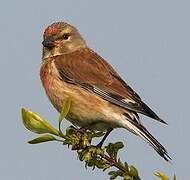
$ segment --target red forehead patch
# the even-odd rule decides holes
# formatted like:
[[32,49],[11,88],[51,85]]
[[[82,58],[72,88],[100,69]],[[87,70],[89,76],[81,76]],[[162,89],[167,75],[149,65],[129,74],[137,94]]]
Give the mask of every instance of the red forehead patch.
[[47,36],[54,35],[60,32],[60,28],[56,26],[50,26],[45,30],[44,35]]

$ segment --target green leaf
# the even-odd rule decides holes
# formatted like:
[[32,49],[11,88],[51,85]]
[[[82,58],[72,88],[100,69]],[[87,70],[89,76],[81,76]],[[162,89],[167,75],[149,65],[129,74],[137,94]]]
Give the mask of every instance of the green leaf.
[[85,161],[89,161],[90,160],[92,156],[91,152],[87,151],[89,152],[85,152],[83,155],[82,159]]
[[122,149],[124,146],[122,142],[116,142],[114,145],[116,150]]
[[75,127],[71,126],[70,126],[66,128],[66,135],[68,136],[74,134],[75,134],[77,133],[77,129]]
[[131,180],[132,179],[130,175],[129,177],[128,173],[127,175],[124,175],[124,180]]
[[160,172],[156,172],[153,174],[161,179],[159,180],[169,180],[169,179],[164,173]]
[[128,165],[126,161],[124,164],[124,165],[126,169],[128,169]]
[[67,115],[70,109],[71,103],[71,98],[69,98],[71,97],[67,98],[65,102],[63,107],[62,108],[61,112],[59,116],[59,120],[58,118],[59,122],[59,130],[61,133],[61,123],[63,120]]
[[132,177],[138,178],[139,176],[138,175],[138,171],[135,167],[131,165],[129,168],[130,168],[130,172],[129,170],[130,175],[132,175]]
[[96,161],[96,167],[103,170],[104,171],[112,166],[106,161],[102,159],[100,159]]
[[174,174],[173,180],[176,180],[176,175]]
[[48,133],[53,134],[58,136],[59,135],[59,131],[52,127],[48,122],[43,119],[37,114],[24,108],[22,108],[21,111],[22,118],[24,126],[29,130],[35,133],[40,134]]
[[[118,162],[118,164],[123,167],[125,167],[125,166],[119,157]],[[127,168],[127,170],[128,170],[128,169]]]
[[118,178],[116,177],[118,176],[116,171],[111,171],[107,174],[110,175],[110,180]]
[[50,141],[53,141],[57,140],[54,136],[50,135],[46,134],[48,135],[44,135],[34,139],[30,141],[27,142],[30,144],[36,144]]
[[96,154],[99,155],[103,156],[104,154],[104,149],[102,148],[96,147]]
[[92,134],[92,138],[97,137],[101,137],[106,133],[102,132],[95,132]]
[[124,172],[120,170],[116,170],[118,171],[110,171],[108,174],[110,175],[110,179],[116,179],[118,176],[123,177],[124,177]]
[[115,143],[109,143],[107,147],[106,145],[106,151],[110,156],[115,158],[116,160],[119,149],[123,148],[124,146],[122,142],[117,142]]

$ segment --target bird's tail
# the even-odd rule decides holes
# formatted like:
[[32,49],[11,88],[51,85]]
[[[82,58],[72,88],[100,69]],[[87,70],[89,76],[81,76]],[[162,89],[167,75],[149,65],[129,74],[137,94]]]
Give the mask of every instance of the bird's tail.
[[142,124],[134,122],[131,120],[127,119],[127,123],[125,123],[126,127],[125,128],[130,130],[131,131],[135,134],[139,136],[151,146],[152,146],[157,153],[163,158],[167,161],[171,160],[170,156],[168,154],[167,150],[154,138]]

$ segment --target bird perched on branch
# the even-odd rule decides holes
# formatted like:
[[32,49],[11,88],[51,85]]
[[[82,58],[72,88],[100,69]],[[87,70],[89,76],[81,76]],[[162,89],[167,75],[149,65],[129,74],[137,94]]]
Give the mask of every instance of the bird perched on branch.
[[106,131],[105,136],[99,144],[100,147],[108,135],[114,128],[124,128],[139,136],[156,150],[157,153],[167,161],[170,159],[170,158],[166,150],[148,131],[143,125],[139,119],[138,113],[143,114],[153,119],[162,123],[166,123],[161,119],[143,102],[139,96],[119,75],[104,59],[91,49],[87,45],[85,41],[81,36],[77,29],[69,24],[64,22],[56,22],[47,27],[43,36],[43,52],[42,63],[40,71],[40,75],[42,83],[45,89],[46,93],[54,107],[60,112],[65,100],[70,97],[71,99],[71,107],[67,117],[70,122],[76,126],[88,129],[102,131]]

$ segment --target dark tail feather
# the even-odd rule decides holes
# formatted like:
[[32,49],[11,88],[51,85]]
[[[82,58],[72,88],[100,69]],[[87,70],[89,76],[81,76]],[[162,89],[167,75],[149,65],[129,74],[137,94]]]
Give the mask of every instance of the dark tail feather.
[[153,137],[143,125],[135,123],[136,122],[130,121],[127,119],[128,122],[130,122],[130,126],[128,123],[127,129],[130,128],[134,133],[138,135],[151,146],[152,146],[157,153],[163,158],[167,161],[171,160],[170,156],[168,154],[167,150]]
[[146,141],[155,149],[157,153],[167,161],[171,160],[170,155],[169,157],[167,150],[153,137],[141,124],[139,128],[140,130],[139,132],[141,137]]
[[143,114],[148,116],[162,123],[167,124],[164,120],[163,120],[154,112],[143,102],[141,100],[141,104],[144,110],[144,112],[142,112]]

